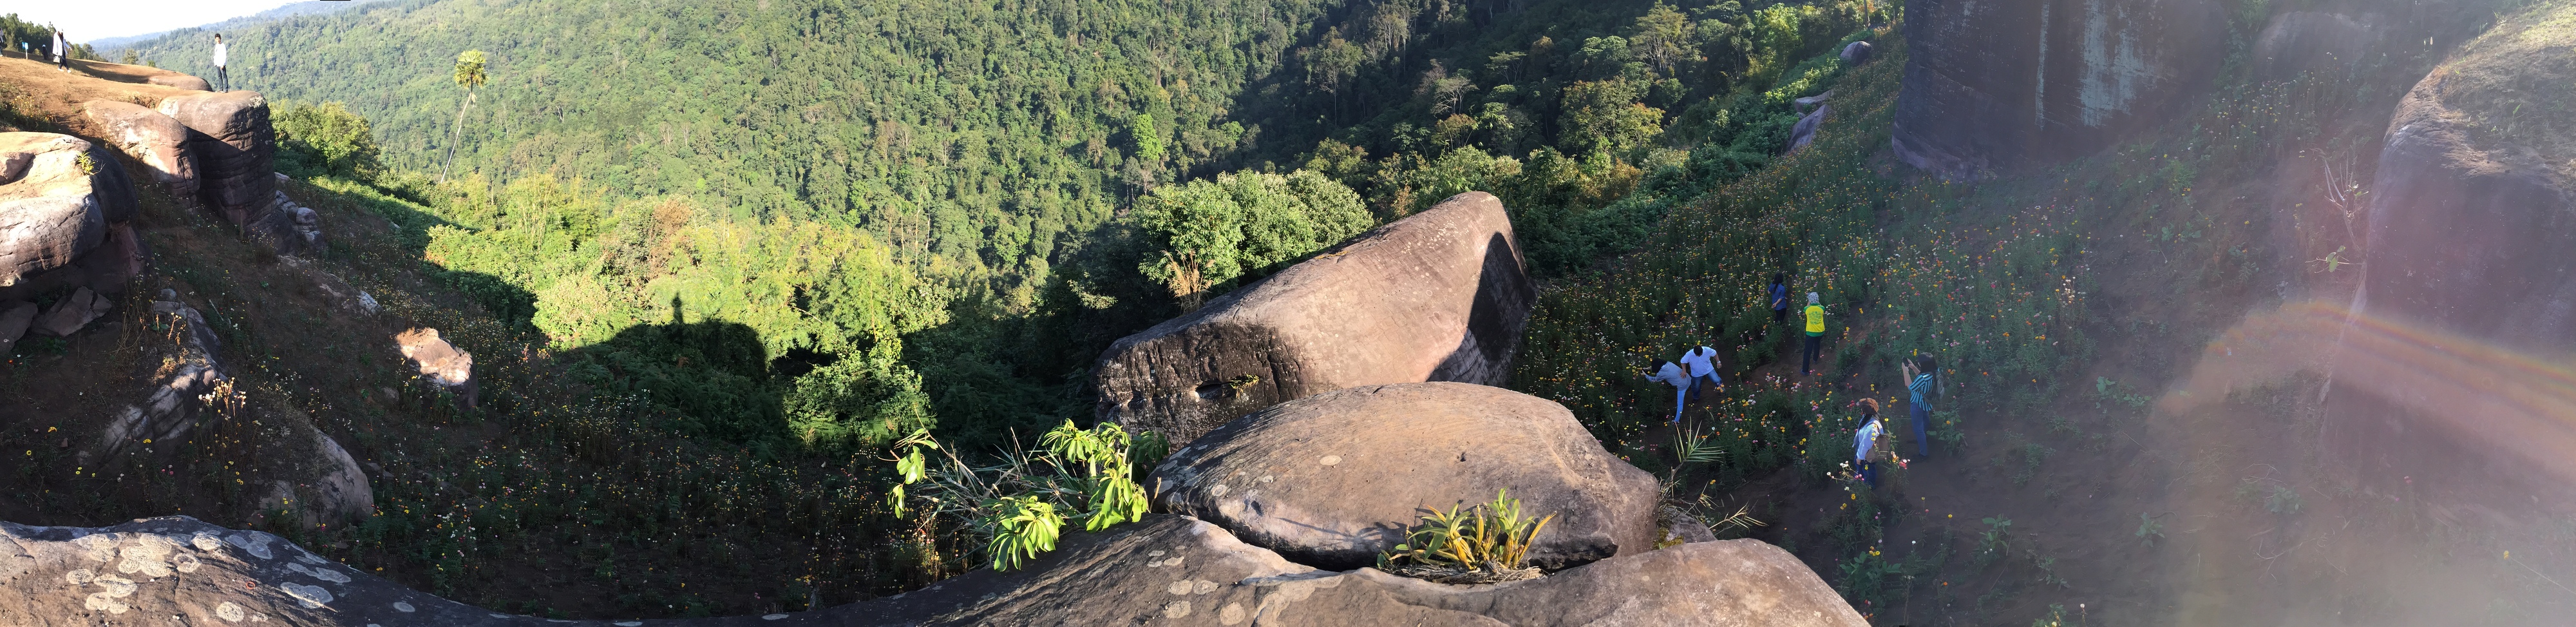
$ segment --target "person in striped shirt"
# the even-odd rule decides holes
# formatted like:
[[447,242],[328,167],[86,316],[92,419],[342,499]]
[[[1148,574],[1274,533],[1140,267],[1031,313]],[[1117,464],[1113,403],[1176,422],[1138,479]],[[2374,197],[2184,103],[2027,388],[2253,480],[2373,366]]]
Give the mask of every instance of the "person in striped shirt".
[[1931,409],[1929,399],[1937,395],[1936,373],[1937,367],[1933,358],[1927,355],[1918,355],[1904,362],[1902,369],[1908,380],[1907,389],[1910,397],[1909,412],[1917,437],[1919,457],[1928,456],[1928,426]]

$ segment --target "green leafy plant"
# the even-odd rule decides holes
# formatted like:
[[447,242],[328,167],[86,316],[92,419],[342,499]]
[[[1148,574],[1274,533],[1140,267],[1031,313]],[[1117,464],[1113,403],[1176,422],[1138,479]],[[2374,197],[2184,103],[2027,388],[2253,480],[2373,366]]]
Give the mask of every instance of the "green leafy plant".
[[2134,535],[2139,538],[2147,545],[2151,547],[2166,537],[2162,531],[2162,523],[2149,514],[2140,513],[2141,522]]
[[[1157,460],[1169,446],[1165,439],[1151,432],[1134,436],[1112,422],[1083,430],[1068,420],[1041,437],[1039,450],[1004,449],[997,464],[971,465],[920,429],[896,442],[886,459],[895,463],[896,484],[888,489],[887,500],[899,519],[908,512],[919,512],[922,528],[946,527],[953,535],[939,539],[955,554],[983,554],[995,570],[1013,570],[1044,552],[1053,550],[1066,523],[1079,517],[1087,532],[1142,519],[1150,504],[1137,478],[1145,468],[1136,462],[1139,442]],[[911,507],[916,498],[927,507]]]
[[1520,500],[1508,497],[1507,490],[1499,490],[1494,501],[1461,509],[1456,506],[1421,517],[1421,523],[1407,532],[1405,541],[1379,557],[1379,568],[1395,573],[1445,583],[1488,583],[1538,577],[1538,569],[1524,566],[1535,536],[1553,520],[1554,514],[1534,520],[1523,515]]
[[1980,535],[1980,562],[1988,562],[2005,554],[2008,549],[2009,529],[2013,523],[2010,519],[1999,517],[1987,517],[1982,521],[1988,528]]

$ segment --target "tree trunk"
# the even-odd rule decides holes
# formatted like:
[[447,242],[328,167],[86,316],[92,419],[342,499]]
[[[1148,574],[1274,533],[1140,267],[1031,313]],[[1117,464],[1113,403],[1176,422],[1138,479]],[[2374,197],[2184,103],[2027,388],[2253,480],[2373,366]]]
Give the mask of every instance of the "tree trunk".
[[475,101],[474,90],[469,88],[469,97],[460,107],[460,111],[452,128],[450,144],[446,148],[446,155],[438,181],[442,183],[446,182],[452,165],[454,149],[461,135],[461,123],[466,112]]

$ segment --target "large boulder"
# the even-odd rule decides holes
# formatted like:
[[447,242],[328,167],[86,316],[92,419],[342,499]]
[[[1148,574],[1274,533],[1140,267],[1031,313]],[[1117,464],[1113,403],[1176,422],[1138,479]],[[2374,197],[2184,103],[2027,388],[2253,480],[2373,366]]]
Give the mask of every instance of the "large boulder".
[[[1151,515],[1145,520],[1098,533],[1075,533],[1018,572],[976,571],[918,591],[814,611],[751,616],[650,621],[658,627],[779,626],[1184,625],[1554,627],[1597,626],[1862,627],[1868,624],[1813,573],[1785,551],[1752,539],[1699,543],[1595,563],[1548,577],[1495,585],[1455,586],[1405,579],[1368,569],[1341,573],[1314,570],[1237,541],[1213,525],[1180,516]],[[323,558],[269,533],[229,530],[183,516],[147,519],[101,528],[0,525],[0,624],[35,626],[121,624],[426,627],[579,626],[640,627],[643,621],[552,620],[498,613],[430,596]]]
[[249,225],[262,218],[273,208],[276,195],[276,182],[273,169],[275,133],[271,125],[269,108],[259,91],[234,91],[218,93],[199,93],[168,97],[161,102],[157,110],[191,129],[189,145],[198,171],[203,202],[234,225]]
[[471,354],[457,348],[443,338],[436,328],[416,328],[396,335],[395,340],[402,355],[415,362],[420,377],[429,384],[456,396],[465,407],[475,407],[479,383],[472,377],[473,359]]
[[107,239],[110,224],[131,220],[139,209],[121,164],[113,156],[83,140],[68,135],[16,132],[0,134],[0,155],[22,155],[13,157],[0,157],[0,161],[25,163],[14,177],[0,178],[0,287],[15,285],[23,278],[66,266]]
[[144,165],[153,180],[161,184],[183,203],[196,204],[199,188],[195,160],[188,148],[190,129],[171,117],[133,103],[109,100],[94,100],[83,103],[84,116],[100,136],[127,156]]
[[2561,4],[2509,19],[2436,68],[2408,93],[2392,118],[2375,175],[2362,270],[2369,313],[2410,319],[2506,346],[2548,354],[2576,350],[2576,253],[2576,161],[2576,118],[2560,113],[2529,113],[2576,101],[2576,32],[2576,8]]
[[1147,487],[1165,510],[1210,520],[1250,542],[1311,565],[1342,570],[1374,563],[1376,556],[1403,541],[1403,531],[1425,513],[1488,502],[1505,489],[1531,517],[1556,516],[1534,540],[1530,563],[1553,570],[1654,548],[1659,487],[1652,476],[1613,456],[1559,403],[1498,388],[1449,381],[1352,388],[1298,399],[1231,422],[1170,455],[1153,473]]
[[1293,398],[1360,385],[1432,381],[1498,384],[1504,380],[1535,297],[1508,217],[1498,198],[1480,191],[1450,198],[1421,213],[1368,232],[1333,250],[1217,299],[1197,311],[1115,342],[1094,367],[1098,416],[1184,443],[1234,418]]
[[2199,100],[2226,59],[2228,26],[2220,0],[1923,0],[1906,5],[1907,61],[1892,134],[1895,155],[1912,166],[1948,177],[1966,178],[2096,152],[2135,130],[2161,124]]

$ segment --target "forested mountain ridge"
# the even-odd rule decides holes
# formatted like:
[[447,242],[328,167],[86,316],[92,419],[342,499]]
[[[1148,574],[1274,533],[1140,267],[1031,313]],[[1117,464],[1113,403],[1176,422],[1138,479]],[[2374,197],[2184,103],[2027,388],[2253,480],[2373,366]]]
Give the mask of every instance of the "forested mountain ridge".
[[[1472,188],[1504,196],[1540,272],[1567,272],[1633,243],[1672,204],[1759,165],[1781,149],[1798,114],[1788,105],[1840,71],[1829,50],[1882,8],[1874,4],[1519,0],[1231,1],[1162,6],[1107,0],[956,3],[756,0],[628,4],[589,0],[410,0],[278,21],[230,35],[236,81],[287,101],[344,103],[379,145],[385,167],[345,165],[325,174],[422,203],[427,256],[496,314],[542,332],[558,349],[606,344],[582,370],[606,391],[643,392],[737,439],[838,432],[868,443],[933,419],[949,434],[992,439],[1085,414],[1082,373],[1100,347],[1210,294],[1256,279],[1331,241],[1266,252],[1198,249],[1192,242],[1275,240],[1262,233],[1200,238],[1204,230],[1260,230],[1316,217],[1247,215],[1260,203],[1118,217],[1129,204],[1170,189],[1166,209],[1218,202],[1205,177],[1231,170],[1311,170],[1352,189],[1380,222]],[[639,326],[697,320],[747,325],[756,347],[624,332]],[[203,62],[204,34],[183,32],[138,46],[138,56],[183,71]],[[462,49],[485,51],[489,80],[469,108],[449,68]],[[1173,258],[1233,267],[1236,256],[1257,263],[1221,272],[1174,272]],[[454,181],[431,183],[452,134],[458,137]],[[816,256],[830,250],[890,249],[888,256]]]

